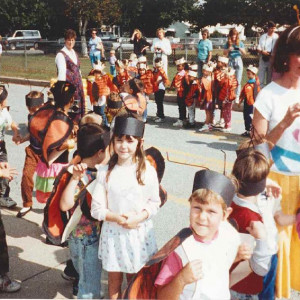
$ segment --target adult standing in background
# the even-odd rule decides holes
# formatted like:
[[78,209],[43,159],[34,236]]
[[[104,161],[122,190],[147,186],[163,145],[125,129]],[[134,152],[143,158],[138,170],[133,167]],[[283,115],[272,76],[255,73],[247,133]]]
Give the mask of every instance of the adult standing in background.
[[83,86],[80,68],[80,62],[77,54],[73,49],[75,45],[76,35],[75,31],[71,29],[67,29],[65,33],[64,40],[65,38],[65,46],[58,52],[56,56],[55,61],[57,68],[58,75],[57,80],[60,81],[67,81],[73,84],[76,88],[74,96],[74,102],[75,106],[78,106],[78,110],[75,118],[77,120],[84,115],[85,111],[85,102]]
[[278,38],[278,34],[275,33],[276,27],[275,23],[273,21],[269,21],[267,25],[267,33],[264,34],[260,37],[259,42],[257,49],[259,54],[260,54],[259,65],[259,69],[258,74],[261,88],[267,84],[271,82],[272,75],[271,64],[270,62],[272,53],[276,42]]
[[104,49],[101,38],[97,36],[97,29],[93,28],[91,31],[92,36],[91,37],[89,40],[88,44],[89,50],[89,56],[91,63],[91,64],[93,68],[93,64],[97,62],[95,61],[99,61],[100,63],[101,57],[103,58],[105,57],[104,53]]
[[151,44],[148,42],[147,41],[145,37],[143,37],[141,32],[139,29],[135,29],[130,40],[130,44],[131,42],[134,46],[134,52],[137,56],[138,57],[142,56],[146,56],[146,49],[149,48],[150,48]]
[[[297,210],[300,206],[300,96],[300,26],[296,25],[286,29],[280,36],[277,41],[274,49],[273,66],[274,71],[280,73],[280,77],[266,86],[259,92],[254,105],[255,108],[252,123],[256,136],[267,139],[270,143],[274,145],[271,151],[273,163],[271,169],[270,178],[278,182],[282,189],[282,195],[281,206],[284,213],[290,215],[295,215]],[[300,243],[295,226],[290,225],[278,227],[279,238],[278,243],[278,262],[276,284],[276,293],[278,298],[290,298],[290,287],[300,292],[300,262],[299,258],[300,248]],[[262,299],[275,299],[269,297]]]
[[236,28],[233,28],[229,31],[228,40],[224,46],[224,52],[223,50],[224,55],[228,56],[229,58],[229,67],[233,68],[235,70],[235,74],[238,82],[238,86],[236,90],[236,101],[238,101],[240,94],[241,88],[241,84],[243,72],[243,66],[242,55],[246,54],[244,43],[240,41],[239,36],[239,34]]
[[156,32],[157,38],[154,38],[153,41],[152,45],[151,50],[154,54],[153,61],[153,66],[154,64],[154,60],[157,58],[162,58],[163,68],[167,76],[168,74],[168,55],[171,55],[172,51],[171,46],[169,39],[165,38],[165,34],[163,28],[158,28]]
[[202,76],[202,69],[203,65],[211,60],[212,56],[212,52],[213,48],[212,43],[208,38],[209,38],[209,33],[208,29],[205,28],[201,30],[202,37],[199,41],[196,49],[197,53],[198,73],[198,78],[201,78]]

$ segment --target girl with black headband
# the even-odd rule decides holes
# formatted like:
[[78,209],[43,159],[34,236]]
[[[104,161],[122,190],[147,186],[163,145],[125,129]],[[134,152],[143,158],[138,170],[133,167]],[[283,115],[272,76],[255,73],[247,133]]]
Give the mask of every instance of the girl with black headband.
[[110,299],[116,299],[121,297],[121,289],[124,273],[126,274],[128,282],[144,265],[157,249],[153,225],[151,218],[157,213],[160,203],[158,178],[155,170],[145,158],[143,146],[144,122],[131,113],[116,117],[111,142],[113,153],[107,166],[98,169],[97,182],[92,197],[91,214],[94,218],[103,222],[99,247],[99,256],[102,261],[102,266],[108,273],[108,287]]
[[261,299],[275,299],[275,284],[277,265],[277,257],[278,245],[277,247],[278,234],[276,224],[282,226],[295,223],[295,215],[286,215],[282,212],[280,203],[281,197],[267,196],[266,191],[267,177],[270,170],[270,166],[268,161],[263,153],[252,148],[241,150],[234,164],[232,173],[237,179],[239,183],[239,189],[233,200],[232,206],[233,210],[231,217],[237,223],[239,232],[244,233],[248,233],[252,223],[258,221],[264,223],[267,237],[256,241],[256,246],[253,252],[262,251],[260,262],[257,267],[253,268],[251,275],[231,287],[233,299],[245,299],[246,295],[250,297],[249,295],[258,297]]

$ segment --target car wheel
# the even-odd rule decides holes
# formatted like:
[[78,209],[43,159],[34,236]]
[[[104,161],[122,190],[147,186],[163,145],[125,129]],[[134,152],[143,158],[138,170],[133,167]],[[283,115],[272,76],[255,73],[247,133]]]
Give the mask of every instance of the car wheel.
[[34,49],[37,50],[39,45],[37,44],[39,43],[34,43]]
[[9,45],[10,49],[11,50],[15,50],[16,49],[16,45],[13,43],[12,43]]

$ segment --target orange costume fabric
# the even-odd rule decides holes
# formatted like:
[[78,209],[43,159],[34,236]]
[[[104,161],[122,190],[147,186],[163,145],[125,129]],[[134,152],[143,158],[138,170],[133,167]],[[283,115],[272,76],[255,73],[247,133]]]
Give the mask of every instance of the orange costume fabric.
[[184,91],[183,82],[182,82],[186,75],[186,73],[183,74],[183,76],[181,71],[177,73],[173,79],[173,80],[171,84],[171,88],[172,87],[176,88],[178,96],[181,97],[183,97]]
[[143,82],[144,86],[144,93],[148,95],[153,93],[154,89],[154,78],[153,74],[151,70],[147,70],[146,73],[140,76],[140,80]]
[[235,91],[238,85],[238,82],[235,75],[224,75],[223,77],[221,73],[219,76],[220,78],[220,82],[219,80],[220,86],[220,91],[218,96],[218,100],[223,101],[228,100],[226,101],[231,101],[235,100],[236,96],[236,95]]
[[[165,86],[170,84],[167,76],[163,68],[160,68],[153,71],[153,79],[154,83],[153,90],[154,93],[158,91],[159,89],[159,84],[162,79],[162,81],[164,84]],[[158,81],[159,77],[161,77],[161,80],[159,80]]]
[[244,86],[242,90],[240,95],[240,99],[246,99],[248,105],[253,105],[255,101],[257,95],[260,90],[260,85],[258,77],[256,75],[256,81],[255,83],[251,83],[247,82]]
[[185,98],[185,102],[188,107],[192,105],[193,105],[194,101],[199,102],[200,100],[201,93],[201,89],[200,84],[198,80],[194,80],[191,82],[186,84],[188,85],[185,88],[186,95]]
[[[98,96],[108,96],[110,93],[115,91],[116,92],[118,91],[117,87],[114,85],[109,75],[107,74],[102,74],[100,78],[94,81],[94,85],[95,83],[98,87]],[[90,98],[90,101],[92,105],[96,102],[99,100],[94,98],[92,90],[93,84],[92,82],[88,81],[87,88],[87,92]]]
[[213,80],[209,80],[208,78],[202,77],[200,86],[201,88],[202,93],[201,94],[201,102],[206,101],[208,103],[212,102],[213,96]]
[[125,69],[122,73],[118,73],[116,77],[114,77],[113,82],[118,88],[119,90],[120,88],[120,87],[124,85],[124,83],[131,79],[131,77],[130,77],[128,72]]

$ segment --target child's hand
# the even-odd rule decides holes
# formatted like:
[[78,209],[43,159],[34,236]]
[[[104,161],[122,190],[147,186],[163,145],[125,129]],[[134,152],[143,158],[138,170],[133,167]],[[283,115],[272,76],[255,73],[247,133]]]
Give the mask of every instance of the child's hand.
[[87,168],[87,164],[83,163],[79,163],[81,164],[74,165],[73,170],[73,174],[72,178],[75,180],[80,180],[83,176]]
[[250,259],[253,253],[253,251],[250,246],[244,243],[240,245],[238,251],[237,256],[235,261],[248,260]]
[[272,195],[275,198],[277,198],[281,196],[282,190],[278,183],[268,178],[267,179],[266,184],[266,188],[267,196],[271,197]]
[[200,260],[194,260],[190,262],[189,262],[179,273],[182,281],[184,285],[190,284],[203,278],[202,267],[202,261]]
[[0,177],[6,178],[10,180],[10,181],[12,180],[14,176],[18,175],[18,173],[16,169],[15,168],[11,168],[8,163],[4,162],[1,162],[0,165]]
[[265,226],[262,222],[258,221],[251,221],[250,226],[245,229],[256,239],[265,240],[267,236],[267,232],[266,231]]
[[129,214],[123,215],[123,217],[126,217],[126,220],[124,224],[122,224],[123,227],[127,229],[135,229],[139,227],[140,219],[136,213],[131,213]]
[[116,217],[116,223],[119,225],[123,226],[124,223],[125,225],[126,219],[126,218],[120,215]]

